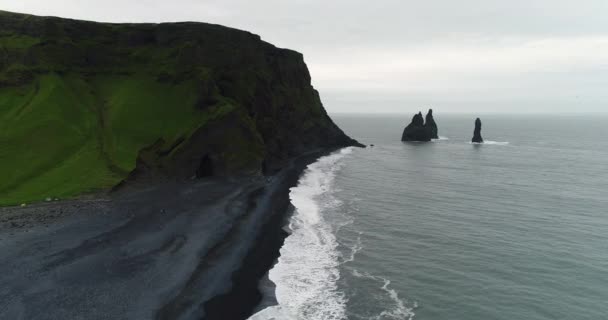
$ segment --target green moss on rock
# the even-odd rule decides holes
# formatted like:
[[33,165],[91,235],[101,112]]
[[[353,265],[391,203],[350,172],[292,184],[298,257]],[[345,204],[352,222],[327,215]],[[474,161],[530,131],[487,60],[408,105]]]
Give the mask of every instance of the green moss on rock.
[[201,163],[213,163],[214,175],[259,174],[263,166],[270,171],[278,169],[291,157],[316,149],[355,144],[328,117],[316,92],[310,84],[310,76],[301,54],[272,46],[251,33],[204,23],[140,24],[106,24],[48,17],[37,17],[0,11],[0,165],[0,206],[41,200],[47,197],[66,197],[108,189],[137,172],[186,178],[196,175]]

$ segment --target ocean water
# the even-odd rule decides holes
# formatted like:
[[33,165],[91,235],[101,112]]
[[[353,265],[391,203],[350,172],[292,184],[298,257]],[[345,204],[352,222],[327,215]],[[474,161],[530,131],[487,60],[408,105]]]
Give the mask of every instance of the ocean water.
[[288,225],[291,235],[287,238],[277,265],[269,272],[269,279],[275,283],[278,305],[262,310],[251,319],[440,319],[461,320],[516,319],[536,320],[571,319],[608,319],[608,116],[565,116],[481,115],[485,145],[470,144],[476,115],[443,115],[435,110],[441,139],[428,143],[402,143],[399,137],[410,116],[333,115],[334,119],[348,134],[373,147],[343,149],[310,165],[290,195],[296,210]]

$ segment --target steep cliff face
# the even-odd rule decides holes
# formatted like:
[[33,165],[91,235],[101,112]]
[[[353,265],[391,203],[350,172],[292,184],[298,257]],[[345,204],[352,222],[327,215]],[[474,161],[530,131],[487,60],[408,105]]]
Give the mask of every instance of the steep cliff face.
[[0,176],[0,205],[42,199],[48,196],[71,196],[84,192],[109,188],[133,173],[149,172],[183,178],[217,175],[270,173],[282,167],[289,158],[320,148],[332,148],[357,144],[335,125],[324,110],[317,91],[312,87],[309,73],[301,54],[274,46],[247,32],[204,23],[138,24],[108,24],[0,12],[0,145]]

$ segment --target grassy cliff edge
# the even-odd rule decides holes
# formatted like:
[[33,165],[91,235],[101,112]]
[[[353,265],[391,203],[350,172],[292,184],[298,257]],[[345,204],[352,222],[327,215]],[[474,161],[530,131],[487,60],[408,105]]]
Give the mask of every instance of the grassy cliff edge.
[[318,93],[311,85],[310,75],[300,53],[275,47],[248,32],[202,23],[132,24],[110,24],[0,12],[0,177],[0,205],[11,205],[57,197],[70,197],[85,193],[107,190],[135,173],[149,173],[180,178],[202,177],[210,175],[254,174],[272,173],[283,166],[288,159],[316,149],[355,145],[331,120],[322,106]]

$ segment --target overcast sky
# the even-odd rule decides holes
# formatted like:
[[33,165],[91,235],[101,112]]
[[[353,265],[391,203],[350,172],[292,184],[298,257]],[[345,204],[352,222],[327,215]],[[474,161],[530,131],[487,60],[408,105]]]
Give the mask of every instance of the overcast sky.
[[4,10],[112,22],[157,22],[189,20],[216,23],[247,30],[260,35],[268,42],[302,52],[312,73],[313,83],[320,93],[329,112],[410,112],[428,107],[445,112],[608,112],[608,0],[415,0],[170,0],[0,0],[0,8]]

